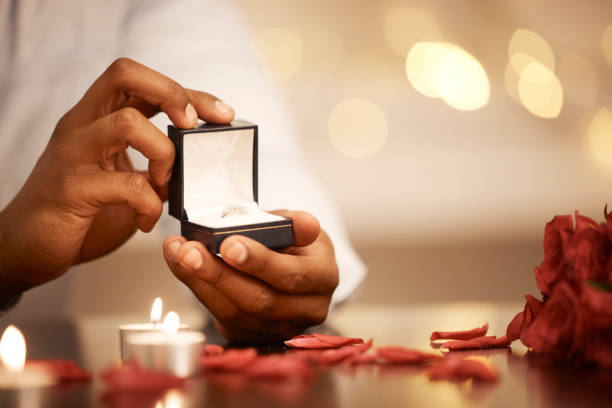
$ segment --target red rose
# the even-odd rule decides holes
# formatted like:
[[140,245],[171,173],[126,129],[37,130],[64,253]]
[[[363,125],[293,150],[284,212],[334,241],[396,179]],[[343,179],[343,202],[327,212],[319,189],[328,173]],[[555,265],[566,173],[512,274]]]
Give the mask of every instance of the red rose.
[[521,337],[521,341],[535,352],[541,354],[550,354],[564,359],[572,357],[580,345],[580,339],[582,339],[582,323],[579,312],[580,301],[573,288],[567,282],[563,281],[556,285],[549,299],[544,303],[542,308],[531,325]]
[[585,360],[596,363],[603,367],[612,368],[612,293],[606,290],[592,287],[587,284],[583,284],[581,292],[580,303],[580,310],[584,328],[583,332],[584,340],[582,350]]
[[574,233],[570,236],[564,237],[564,255],[566,259],[572,267],[572,272],[568,271],[568,278],[574,279],[601,280],[607,280],[606,266],[610,257],[610,252],[611,248],[605,225],[599,225],[590,218],[582,216],[576,211],[575,215],[576,219],[576,227]]
[[564,241],[568,241],[573,232],[573,223],[571,215],[565,215],[561,216],[556,216],[547,224],[545,229],[544,244],[545,259],[540,266],[535,269],[536,281],[541,292],[546,295],[550,295],[554,286],[559,282],[564,279],[568,265],[563,253]]
[[530,295],[525,295],[526,303],[523,311],[519,312],[510,323],[507,328],[506,335],[509,342],[522,338],[530,327],[535,319],[541,311],[543,304],[542,302]]

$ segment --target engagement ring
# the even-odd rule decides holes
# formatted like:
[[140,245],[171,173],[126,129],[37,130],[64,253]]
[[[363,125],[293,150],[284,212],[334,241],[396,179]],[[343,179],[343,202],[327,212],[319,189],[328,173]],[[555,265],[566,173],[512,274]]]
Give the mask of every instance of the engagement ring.
[[239,214],[248,214],[249,212],[247,207],[240,205],[234,204],[228,206],[223,209],[221,216],[222,218],[225,217],[234,215]]

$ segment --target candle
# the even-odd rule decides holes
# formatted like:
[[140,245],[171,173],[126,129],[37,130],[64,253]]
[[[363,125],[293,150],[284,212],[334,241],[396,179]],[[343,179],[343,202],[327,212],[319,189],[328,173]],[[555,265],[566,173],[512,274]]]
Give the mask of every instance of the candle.
[[10,324],[4,332],[0,341],[0,359],[2,362],[2,367],[0,370],[0,389],[15,389],[38,388],[53,385],[55,380],[51,373],[43,367],[29,367],[25,366],[26,356],[26,344],[24,336],[18,328]]
[[125,353],[128,360],[133,361],[148,370],[166,372],[171,373],[182,378],[191,376],[199,371],[201,350],[205,340],[205,335],[201,332],[185,330],[179,331],[180,323],[178,314],[169,311],[161,326],[161,330],[142,332],[134,332],[127,335],[125,345]]
[[[128,362],[128,357],[125,352],[126,346],[125,344],[127,336],[132,333],[139,333],[155,331],[161,331],[162,301],[158,296],[153,303],[150,314],[150,323],[144,323],[126,324],[119,326],[120,350],[121,358],[122,362]],[[184,330],[189,329],[189,325],[184,324],[179,325],[179,330]]]

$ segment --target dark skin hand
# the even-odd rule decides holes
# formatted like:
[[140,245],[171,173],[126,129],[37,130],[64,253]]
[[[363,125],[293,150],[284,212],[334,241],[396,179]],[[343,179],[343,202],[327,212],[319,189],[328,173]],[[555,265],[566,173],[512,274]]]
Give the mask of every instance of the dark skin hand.
[[[93,84],[78,103],[59,121],[45,149],[21,190],[0,214],[0,295],[8,296],[59,277],[72,265],[105,255],[124,243],[137,230],[150,231],[160,217],[174,158],[174,144],[147,119],[161,111],[165,112],[174,124],[183,128],[193,128],[199,117],[209,122],[228,123],[234,118],[234,111],[210,94],[186,89],[171,79],[129,59],[119,59],[112,64]],[[126,150],[130,145],[149,159],[148,171],[138,171],[133,167]]]
[[213,315],[216,326],[221,334],[231,340],[250,342],[266,342],[286,339],[300,333],[306,328],[323,322],[327,316],[332,294],[338,283],[338,273],[332,244],[326,233],[320,229],[318,220],[304,211],[273,211],[273,213],[292,218],[293,222],[295,245],[280,251],[273,251],[255,241],[243,236],[232,236],[223,241],[220,250],[222,258],[212,255],[200,242],[190,241],[179,235],[169,236],[164,243],[164,255],[169,266],[175,275],[186,284]]

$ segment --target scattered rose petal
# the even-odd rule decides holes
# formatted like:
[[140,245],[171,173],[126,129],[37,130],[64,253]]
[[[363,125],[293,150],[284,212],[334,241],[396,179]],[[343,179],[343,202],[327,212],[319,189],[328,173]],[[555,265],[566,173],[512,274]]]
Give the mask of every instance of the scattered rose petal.
[[288,379],[297,379],[308,380],[313,378],[314,374],[308,362],[298,357],[287,354],[275,354],[273,355],[259,356],[244,369],[245,374],[252,378],[281,380]]
[[208,344],[203,347],[202,352],[204,356],[215,356],[223,354],[224,350],[221,346],[213,344]]
[[432,333],[430,337],[430,341],[441,340],[439,339],[460,340],[468,340],[486,335],[489,326],[487,322],[481,327],[475,328],[470,330],[458,331],[436,331]]
[[507,336],[505,335],[500,337],[492,336],[484,336],[468,340],[455,340],[447,342],[442,345],[442,348],[446,348],[451,351],[462,350],[475,349],[498,348],[503,348],[508,347],[510,343]]
[[374,364],[378,363],[379,359],[377,355],[371,354],[362,354],[355,356],[348,362],[352,365],[361,365]]
[[179,387],[183,386],[185,380],[171,374],[160,372],[147,371],[142,369],[138,364],[132,363],[126,363],[118,367],[110,367],[104,370],[100,375],[102,379],[108,387],[116,391],[123,391],[152,392],[170,388]]
[[452,380],[461,381],[471,379],[476,381],[491,382],[498,381],[499,375],[496,371],[484,364],[478,361],[470,359],[450,358],[446,358],[441,363],[436,365],[429,369],[426,373],[431,380]]
[[396,346],[380,347],[376,349],[376,355],[381,358],[386,362],[392,364],[421,364],[443,359],[444,357],[438,354],[424,352],[417,350]]
[[233,371],[238,370],[246,366],[252,362],[257,358],[257,351],[253,348],[248,348],[246,349],[233,349],[225,351],[224,354],[204,356],[201,361],[205,370],[210,371],[214,370],[225,371]]
[[41,367],[47,370],[60,382],[67,382],[90,381],[92,376],[90,372],[85,371],[78,366],[74,361],[70,360],[55,359],[53,360],[31,360],[27,362],[27,366],[32,366]]
[[338,348],[346,345],[363,343],[363,339],[357,338],[350,338],[339,336],[334,336],[315,333],[311,335],[300,335],[284,342],[286,345],[293,348],[308,349],[321,349]]

